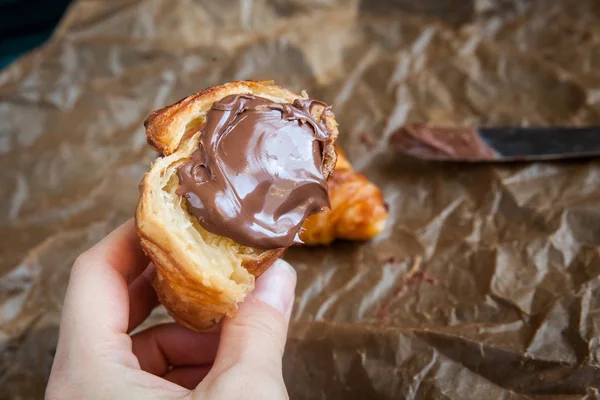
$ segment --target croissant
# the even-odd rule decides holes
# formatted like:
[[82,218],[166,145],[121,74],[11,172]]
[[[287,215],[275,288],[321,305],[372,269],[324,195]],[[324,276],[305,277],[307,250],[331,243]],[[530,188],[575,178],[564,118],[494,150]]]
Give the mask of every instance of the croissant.
[[341,150],[337,149],[337,162],[334,172],[328,180],[329,193],[331,208],[307,218],[303,225],[304,230],[300,237],[303,242],[308,245],[318,245],[329,244],[336,239],[359,240],[365,240],[373,238],[383,230],[388,216],[388,208],[383,198],[381,191],[363,175],[354,171],[350,163],[346,158]]
[[[237,306],[254,287],[255,278],[268,268],[283,252],[285,248],[261,249],[239,243],[227,237],[208,232],[190,212],[189,206],[178,193],[180,182],[178,170],[191,156],[199,146],[202,129],[207,123],[207,114],[214,103],[232,95],[259,96],[277,104],[287,104],[307,99],[306,95],[301,96],[267,82],[243,81],[212,87],[152,113],[145,122],[146,131],[149,144],[164,156],[155,161],[140,185],[140,198],[136,211],[136,224],[142,247],[156,266],[157,274],[153,283],[160,301],[180,324],[195,330],[207,330],[226,315],[235,316]],[[334,169],[337,157],[333,144],[338,134],[337,123],[329,109],[318,104],[309,110],[315,120],[320,120],[326,128],[329,139],[324,142],[322,152],[322,173],[326,180]]]

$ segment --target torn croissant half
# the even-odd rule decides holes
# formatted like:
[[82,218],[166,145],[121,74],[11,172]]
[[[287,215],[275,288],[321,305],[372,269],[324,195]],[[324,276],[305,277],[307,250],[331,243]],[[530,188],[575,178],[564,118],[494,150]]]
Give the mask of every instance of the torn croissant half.
[[[142,246],[156,266],[157,270],[154,286],[161,302],[179,323],[195,330],[205,330],[216,324],[224,315],[232,316],[236,314],[237,306],[254,287],[255,278],[270,266],[283,252],[284,248],[262,250],[238,244],[230,238],[216,235],[203,228],[195,217],[188,212],[185,201],[177,192],[179,181],[177,170],[199,146],[202,126],[206,125],[206,116],[214,103],[230,95],[248,94],[261,97],[277,103],[292,103],[297,99],[306,99],[306,95],[301,96],[267,82],[244,81],[213,87],[186,98],[175,104],[152,113],[145,123],[149,143],[164,156],[155,161],[140,185],[141,194],[136,213],[136,223]],[[333,171],[337,157],[333,143],[338,133],[337,124],[332,113],[326,111],[325,107],[318,105],[311,108],[310,112],[315,119],[323,121],[330,138],[323,146],[323,175],[326,179]]]

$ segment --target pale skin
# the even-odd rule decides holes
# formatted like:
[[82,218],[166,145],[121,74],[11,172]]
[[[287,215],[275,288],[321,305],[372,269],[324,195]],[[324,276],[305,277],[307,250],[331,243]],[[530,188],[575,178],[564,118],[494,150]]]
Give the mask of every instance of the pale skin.
[[246,298],[235,318],[225,320],[219,333],[196,333],[175,323],[162,324],[132,335],[131,331],[144,321],[158,302],[150,282],[155,271],[141,250],[133,223],[129,221],[117,229],[77,259],[72,269],[64,304],[57,351],[46,393],[48,399],[288,399],[282,375],[282,358],[293,301],[296,278],[293,268],[280,259],[257,280],[255,291]]

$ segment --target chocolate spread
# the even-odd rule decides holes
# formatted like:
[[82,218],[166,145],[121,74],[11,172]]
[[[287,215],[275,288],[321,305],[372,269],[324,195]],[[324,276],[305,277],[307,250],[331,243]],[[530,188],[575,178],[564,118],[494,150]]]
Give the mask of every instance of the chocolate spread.
[[492,160],[497,158],[496,153],[481,140],[474,128],[460,127],[434,127],[421,123],[415,123],[406,125],[394,132],[390,140],[392,145],[396,148],[414,156],[428,158],[451,159],[478,160]]
[[309,112],[314,104],[325,105],[313,100],[295,100],[293,104],[281,104],[253,95],[243,94],[228,96],[214,103],[207,115],[206,124],[201,133],[199,147],[178,170],[179,181],[178,195],[186,197],[189,212],[195,216],[202,227],[212,233],[230,238],[240,244],[260,249],[270,249],[287,247],[300,242],[298,235],[304,220],[310,215],[330,206],[326,179],[323,173],[323,143],[330,137],[323,121],[316,120]]

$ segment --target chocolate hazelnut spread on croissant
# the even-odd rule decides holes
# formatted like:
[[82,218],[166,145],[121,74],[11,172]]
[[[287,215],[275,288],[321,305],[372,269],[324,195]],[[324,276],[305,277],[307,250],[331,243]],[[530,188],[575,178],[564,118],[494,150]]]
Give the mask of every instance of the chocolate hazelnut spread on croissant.
[[323,145],[330,135],[323,121],[315,120],[310,111],[314,104],[324,104],[310,99],[296,100],[291,104],[280,104],[264,98],[248,94],[226,96],[213,104],[207,115],[206,122],[201,133],[199,147],[178,169],[180,184],[177,193],[187,199],[188,210],[208,232],[228,237],[240,244],[259,249],[271,249],[288,247],[300,241],[298,236],[305,218],[329,206],[328,186],[323,171]]

